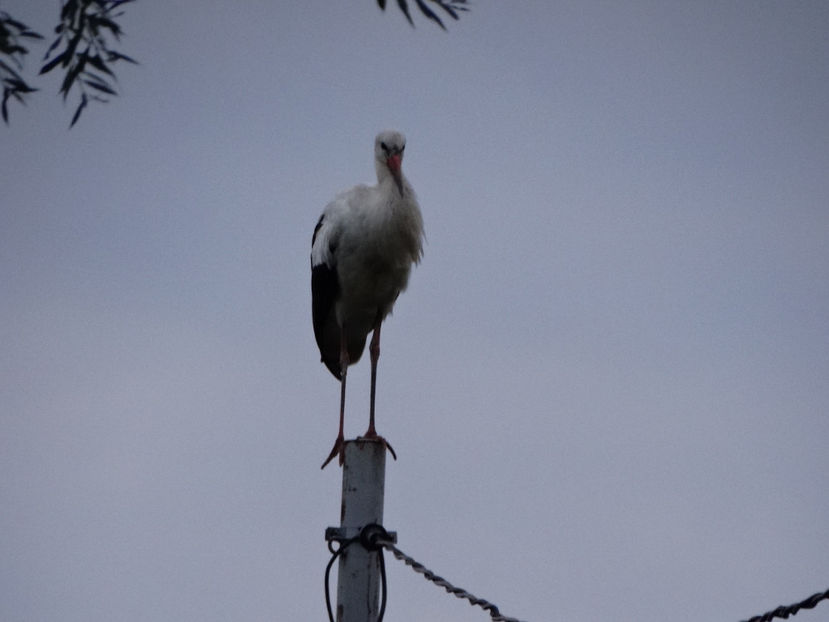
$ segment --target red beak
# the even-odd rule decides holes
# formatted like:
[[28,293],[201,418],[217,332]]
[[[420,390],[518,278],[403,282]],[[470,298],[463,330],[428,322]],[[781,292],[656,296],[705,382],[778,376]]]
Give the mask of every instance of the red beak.
[[401,173],[401,160],[402,158],[401,154],[397,153],[388,157],[387,161],[387,165],[395,181],[401,195],[403,194],[403,189]]
[[387,165],[389,169],[395,176],[399,176],[401,167],[401,154],[395,154],[388,157],[387,161]]

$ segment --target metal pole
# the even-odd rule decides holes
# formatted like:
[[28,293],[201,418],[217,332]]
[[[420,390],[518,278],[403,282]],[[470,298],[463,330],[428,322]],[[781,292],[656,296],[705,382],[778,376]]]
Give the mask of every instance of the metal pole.
[[[364,439],[345,441],[342,489],[341,524],[340,535],[346,538],[357,536],[363,527],[373,523],[383,525],[385,462],[386,447],[382,441]],[[341,622],[376,622],[379,611],[379,591],[380,585],[379,552],[368,550],[356,543],[344,550],[339,558],[336,621]]]

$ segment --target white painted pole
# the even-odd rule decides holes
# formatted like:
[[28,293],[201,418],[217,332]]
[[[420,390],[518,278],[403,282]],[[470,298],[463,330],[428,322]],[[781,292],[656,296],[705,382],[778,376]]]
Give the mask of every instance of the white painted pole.
[[[385,466],[386,447],[382,441],[358,439],[345,442],[342,488],[341,529],[340,536],[347,538],[356,537],[367,524],[383,524]],[[339,560],[336,620],[340,622],[376,622],[379,612],[379,592],[380,582],[379,551],[367,551],[358,541],[343,550]]]

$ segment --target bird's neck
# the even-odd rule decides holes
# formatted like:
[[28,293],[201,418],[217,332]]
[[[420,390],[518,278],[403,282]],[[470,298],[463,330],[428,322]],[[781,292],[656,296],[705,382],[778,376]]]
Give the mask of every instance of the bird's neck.
[[409,197],[410,193],[408,182],[402,172],[400,175],[401,186],[399,189],[395,179],[391,172],[382,163],[378,163],[376,167],[378,183],[377,186],[378,190],[384,191],[387,190],[389,194],[397,199],[405,199]]
[[392,176],[388,168],[382,161],[376,160],[375,163],[375,168],[377,177],[378,185],[382,184],[386,180],[392,180]]

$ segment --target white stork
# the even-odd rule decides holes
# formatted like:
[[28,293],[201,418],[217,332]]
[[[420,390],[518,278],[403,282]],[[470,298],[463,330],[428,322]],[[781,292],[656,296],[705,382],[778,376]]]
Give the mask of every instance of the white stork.
[[364,438],[379,439],[395,455],[391,447],[375,430],[375,388],[381,324],[392,308],[399,294],[406,288],[412,264],[417,263],[422,255],[423,227],[421,214],[414,191],[401,170],[405,141],[403,133],[389,130],[376,135],[374,151],[378,184],[374,186],[359,185],[339,194],[327,205],[314,230],[311,249],[313,326],[322,361],[341,384],[339,430],[333,449],[323,464],[323,469],[337,454],[342,465],[344,444],[343,427],[347,367],[361,358],[368,333],[373,332],[369,348],[371,365],[370,422]]

